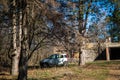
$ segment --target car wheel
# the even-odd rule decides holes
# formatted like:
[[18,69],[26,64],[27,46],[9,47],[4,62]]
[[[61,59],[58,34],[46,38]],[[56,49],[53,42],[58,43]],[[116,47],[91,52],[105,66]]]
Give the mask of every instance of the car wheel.
[[43,68],[43,63],[40,63],[40,68]]
[[43,66],[45,68],[47,68],[49,66],[48,63],[44,63]]
[[63,64],[63,66],[67,66],[68,64],[68,62],[66,60]]

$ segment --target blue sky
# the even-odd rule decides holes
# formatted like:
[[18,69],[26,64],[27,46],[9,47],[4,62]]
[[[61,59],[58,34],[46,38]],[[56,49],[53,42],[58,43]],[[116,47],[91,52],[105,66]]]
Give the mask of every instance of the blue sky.
[[[93,9],[91,13],[89,13],[87,25],[87,29],[89,26],[90,25],[93,23],[100,23],[101,21],[105,21],[103,20],[107,17],[105,16],[111,15],[111,13],[114,9],[114,6],[109,3],[108,4],[108,0],[99,0],[95,2],[93,2],[91,6],[93,6],[91,8]],[[80,2],[78,1],[80,0],[56,0],[62,4],[63,5],[57,10],[63,13],[64,14],[64,18],[63,16],[64,20],[68,21],[66,20],[68,20],[71,14],[71,16],[77,14],[79,10],[79,8],[77,7],[73,9],[69,8],[65,7],[67,6],[62,6],[65,5],[69,2],[68,1]],[[76,17],[78,17],[77,15]],[[71,22],[70,24],[72,24]],[[52,24],[51,26],[53,26]]]
[[[92,7],[94,7],[94,11],[97,13],[90,13],[88,19],[88,26],[93,23],[96,22],[99,22],[97,23],[101,22],[102,19],[104,21],[108,15],[112,15],[112,11],[114,10],[114,5],[111,4],[106,1],[108,0],[102,1],[102,0],[99,2],[94,2],[92,3]],[[98,20],[99,21],[97,21],[97,20]]]

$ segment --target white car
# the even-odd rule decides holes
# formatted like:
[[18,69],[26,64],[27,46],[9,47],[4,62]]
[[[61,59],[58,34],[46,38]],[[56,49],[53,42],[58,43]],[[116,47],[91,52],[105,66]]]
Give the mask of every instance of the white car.
[[40,64],[41,68],[45,67],[58,66],[63,65],[63,66],[67,65],[68,61],[68,57],[67,54],[53,54],[47,58],[44,59],[40,61]]

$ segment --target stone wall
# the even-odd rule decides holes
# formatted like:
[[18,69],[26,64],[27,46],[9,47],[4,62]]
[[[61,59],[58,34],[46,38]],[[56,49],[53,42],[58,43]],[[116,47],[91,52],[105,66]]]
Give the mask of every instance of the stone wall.
[[[98,51],[97,53],[98,49],[98,44],[96,43],[86,43],[82,48],[82,52],[84,55],[84,59],[85,63],[90,62],[96,61],[95,60],[98,55]],[[101,46],[102,48],[102,43]]]
[[85,63],[89,62],[93,62],[96,58],[98,55],[94,50],[87,50],[89,49],[85,50],[85,49],[81,51],[83,51]]

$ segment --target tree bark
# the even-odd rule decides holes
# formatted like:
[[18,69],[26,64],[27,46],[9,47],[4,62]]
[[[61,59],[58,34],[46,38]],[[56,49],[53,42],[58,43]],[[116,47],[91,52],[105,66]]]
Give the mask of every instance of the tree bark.
[[85,65],[85,53],[82,51],[80,55],[81,56],[80,60],[81,58],[81,64],[80,62],[81,67],[83,65]]
[[22,49],[22,51],[20,57],[19,67],[19,71],[18,80],[27,80],[27,66],[28,68],[27,58],[26,51]]
[[13,8],[14,6],[13,15],[13,51],[14,49],[12,56],[12,65],[11,74],[15,76],[19,75],[18,74],[18,70],[19,58],[20,53],[18,52],[17,43],[17,32],[16,27],[17,29],[17,25],[16,16],[17,18],[16,11],[16,2],[17,1],[13,0]]
[[19,55],[17,53],[16,55],[17,51],[13,52],[16,54],[12,59],[12,72],[11,70],[12,73],[11,74],[15,76],[19,75],[18,74],[18,69],[19,59]]
[[22,43],[21,47],[22,45],[20,58],[19,67],[19,71],[18,80],[27,80],[27,74],[28,60],[28,55],[29,51],[28,53],[29,49],[28,51],[29,47],[28,44],[27,31],[27,27],[24,26],[23,29],[23,35],[21,36],[24,36],[22,42]]
[[[28,61],[28,56],[29,50],[28,37],[28,31],[27,18],[27,13],[26,13],[22,13],[23,12],[21,10],[21,12],[22,14],[21,14],[21,16],[23,19],[20,21],[24,23],[21,24],[22,30],[21,29],[22,33],[22,37],[21,46],[21,51],[19,65],[19,71],[18,80],[27,80],[27,75]],[[27,7],[25,7],[25,11],[27,11]],[[24,14],[24,16],[22,16],[22,15],[23,14]],[[26,2],[26,0],[24,1]],[[25,3],[25,4],[26,4],[27,3]]]
[[85,65],[85,58],[84,54],[81,49],[80,47],[79,49],[79,62],[78,64],[79,66],[82,65],[80,66]]
[[80,67],[81,59],[81,49],[79,47],[79,60],[78,64]]

